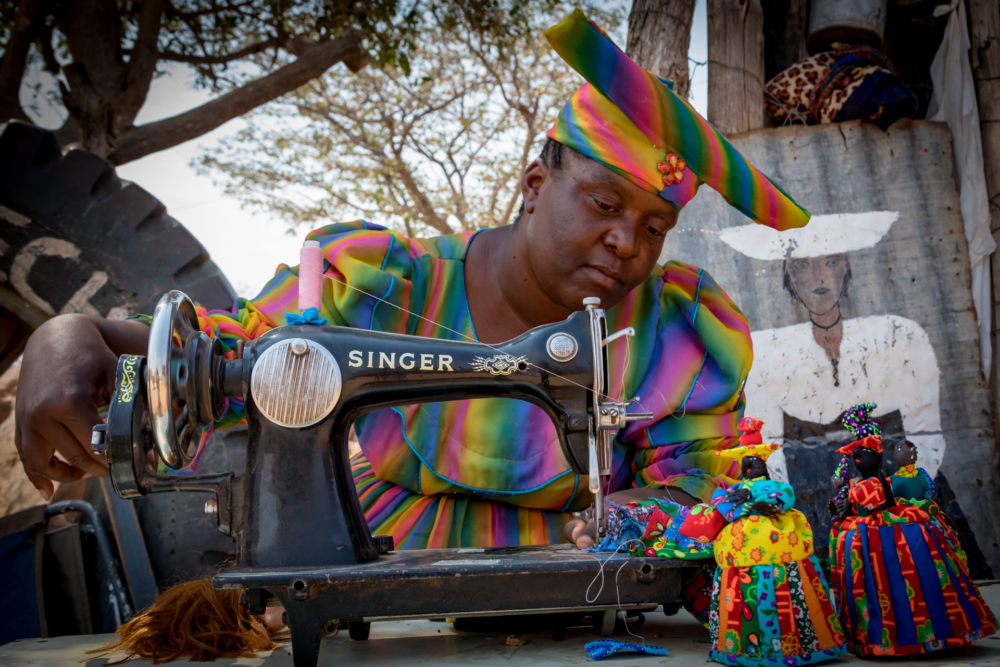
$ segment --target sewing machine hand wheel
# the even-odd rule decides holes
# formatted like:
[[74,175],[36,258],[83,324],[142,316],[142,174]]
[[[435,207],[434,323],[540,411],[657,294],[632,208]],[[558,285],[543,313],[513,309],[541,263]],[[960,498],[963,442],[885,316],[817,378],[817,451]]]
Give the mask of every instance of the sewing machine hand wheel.
[[189,465],[197,452],[202,430],[208,424],[222,417],[225,397],[217,389],[218,366],[223,360],[221,344],[218,338],[212,339],[199,330],[197,314],[191,301],[183,292],[171,291],[162,297],[155,309],[150,329],[146,369],[147,394],[152,440],[160,458],[170,468],[179,469]]

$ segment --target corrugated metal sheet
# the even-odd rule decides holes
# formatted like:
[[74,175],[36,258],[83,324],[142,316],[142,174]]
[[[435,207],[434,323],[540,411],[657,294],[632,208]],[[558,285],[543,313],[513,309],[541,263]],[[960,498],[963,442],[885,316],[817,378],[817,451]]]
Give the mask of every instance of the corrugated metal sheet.
[[[677,228],[667,236],[662,259],[678,258],[706,269],[726,289],[747,316],[754,334],[757,361],[747,386],[749,409],[767,414],[765,436],[796,437],[816,432],[835,439],[839,414],[853,402],[875,401],[885,422],[900,425],[921,447],[925,465],[946,478],[991,568],[1000,573],[1000,491],[989,389],[979,369],[978,337],[971,295],[967,249],[953,175],[951,136],[945,124],[903,120],[884,132],[862,122],[758,130],[733,138],[734,145],[814,215],[855,214],[844,217],[846,233],[835,233],[836,218],[818,219],[828,229],[821,235],[782,244],[744,228],[750,222],[706,186],[682,213]],[[843,341],[826,349],[819,344],[826,332],[811,321],[829,324],[829,315],[810,313],[828,308],[830,297],[822,289],[832,289],[839,300]],[[826,494],[812,480],[807,495],[812,517],[825,513]],[[787,456],[793,469],[799,460],[816,467],[816,456]],[[808,472],[818,479],[828,478],[832,469]],[[804,478],[802,471],[789,470],[792,483]],[[891,226],[875,230],[895,213]]]

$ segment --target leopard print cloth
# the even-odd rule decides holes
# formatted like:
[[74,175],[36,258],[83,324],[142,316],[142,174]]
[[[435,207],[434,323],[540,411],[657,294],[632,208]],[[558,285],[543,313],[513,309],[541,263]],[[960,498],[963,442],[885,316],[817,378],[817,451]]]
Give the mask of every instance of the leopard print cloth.
[[[845,103],[866,78],[876,71],[889,71],[877,65],[849,67],[830,78],[831,69],[842,54],[839,44],[834,46],[839,50],[819,53],[796,63],[773,78],[765,87],[765,105],[767,113],[779,124],[800,123],[832,123]],[[823,90],[817,91],[817,86],[823,86]]]

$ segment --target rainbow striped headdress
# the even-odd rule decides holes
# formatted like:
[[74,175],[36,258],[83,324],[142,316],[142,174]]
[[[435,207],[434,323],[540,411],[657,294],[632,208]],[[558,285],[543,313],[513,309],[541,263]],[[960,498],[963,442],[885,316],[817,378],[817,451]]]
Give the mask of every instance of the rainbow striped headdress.
[[547,136],[596,160],[632,182],[681,208],[692,199],[703,181],[720,193],[731,205],[755,221],[780,231],[805,226],[811,215],[743,157],[716,129],[670,89],[669,83],[637,65],[611,41],[603,31],[588,20],[578,8],[569,17],[546,31],[547,40],[565,61],[588,81],[568,101]]

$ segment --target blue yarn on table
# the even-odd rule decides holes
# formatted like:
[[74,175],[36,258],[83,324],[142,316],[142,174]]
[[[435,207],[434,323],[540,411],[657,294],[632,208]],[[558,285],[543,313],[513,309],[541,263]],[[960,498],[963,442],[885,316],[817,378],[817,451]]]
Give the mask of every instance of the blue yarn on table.
[[619,652],[625,650],[661,656],[668,656],[667,649],[662,647],[631,644],[612,639],[603,639],[587,643],[584,648],[591,660],[600,660]]

